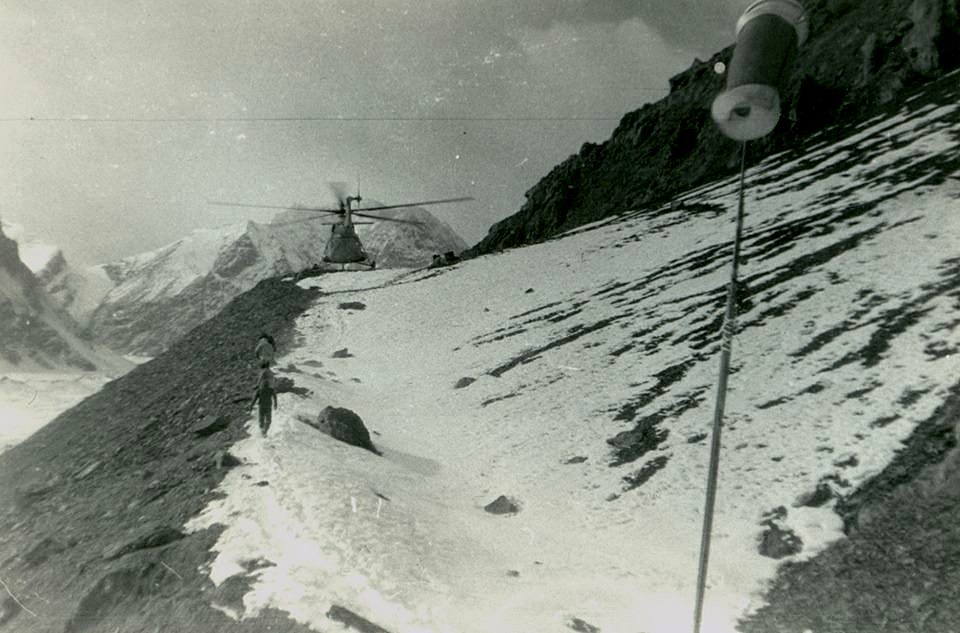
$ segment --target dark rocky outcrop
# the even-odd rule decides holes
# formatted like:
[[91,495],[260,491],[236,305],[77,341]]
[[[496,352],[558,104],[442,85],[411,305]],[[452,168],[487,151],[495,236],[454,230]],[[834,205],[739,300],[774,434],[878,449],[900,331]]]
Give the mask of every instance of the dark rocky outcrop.
[[17,242],[4,234],[2,228],[0,228],[0,270],[4,271],[23,287],[29,291],[39,286],[39,284],[36,278],[26,265],[22,262],[19,256],[19,248]]
[[834,497],[834,493],[831,487],[826,483],[822,481],[816,485],[814,490],[803,494],[795,502],[795,507],[820,507],[824,505]]
[[361,633],[390,633],[389,631],[346,608],[339,605],[333,604],[326,615],[329,619],[341,623],[348,629],[356,630]]
[[[211,581],[203,570],[221,530],[217,527],[184,536],[176,529],[218,497],[217,487],[229,469],[216,467],[214,455],[228,455],[231,444],[247,436],[244,423],[236,423],[203,437],[194,432],[209,414],[239,421],[249,419],[248,404],[257,375],[248,365],[250,345],[265,327],[275,335],[281,354],[293,343],[293,322],[319,294],[279,280],[268,280],[235,299],[210,320],[185,335],[164,354],[137,367],[56,418],[25,441],[3,452],[0,462],[0,576],[36,618],[21,614],[4,629],[24,633],[148,630],[225,632],[236,630],[237,622],[210,608]],[[253,630],[305,633],[308,629],[269,609],[244,622]],[[83,479],[73,476],[99,461],[99,466]],[[30,591],[43,595],[42,603]]]
[[803,546],[802,540],[791,530],[782,528],[773,520],[769,520],[762,523],[766,528],[760,537],[758,550],[761,555],[770,558],[779,559],[799,553]]
[[77,324],[50,299],[40,282],[21,260],[17,242],[7,237],[0,228],[0,367],[10,367],[22,369],[78,369],[84,371],[118,371],[125,368],[125,362],[86,340]]
[[[517,213],[493,225],[485,238],[464,254],[473,256],[545,240],[571,228],[625,211],[657,205],[690,188],[733,173],[737,167],[737,145],[719,134],[708,113],[712,99],[723,88],[724,78],[713,70],[717,62],[730,63],[732,45],[705,61],[695,60],[689,69],[671,79],[669,96],[625,115],[609,140],[601,144],[585,143],[578,153],[563,161],[526,193],[527,200]],[[960,66],[958,0],[806,0],[811,32],[782,90],[784,116],[770,137],[751,143],[747,162],[753,163],[770,154],[799,146],[814,134],[836,124],[853,124],[900,98],[918,86]]]
[[960,578],[954,559],[960,543],[960,447],[960,382],[952,387],[948,399],[928,419],[920,422],[889,465],[878,475],[836,504],[847,535],[810,560],[784,564],[764,598],[767,604],[741,622],[737,629],[746,633],[821,631],[864,631],[944,633],[956,632],[960,611],[954,589]]
[[314,428],[338,440],[353,446],[365,449],[379,455],[380,453],[373,444],[369,432],[365,426],[361,417],[350,409],[338,407],[327,406],[321,411],[316,420],[301,419]]

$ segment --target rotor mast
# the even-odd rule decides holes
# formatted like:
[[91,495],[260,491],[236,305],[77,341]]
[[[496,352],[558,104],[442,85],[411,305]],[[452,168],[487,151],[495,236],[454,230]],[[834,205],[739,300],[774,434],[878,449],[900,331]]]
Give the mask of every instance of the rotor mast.
[[358,195],[357,197],[351,196],[347,196],[345,200],[345,213],[344,224],[348,226],[352,225],[352,203],[355,201],[359,203],[361,199]]
[[357,202],[358,203],[362,201],[359,188],[359,182],[358,180],[357,194],[354,196],[349,195],[345,197],[345,213],[344,224],[348,226],[352,226],[352,202]]

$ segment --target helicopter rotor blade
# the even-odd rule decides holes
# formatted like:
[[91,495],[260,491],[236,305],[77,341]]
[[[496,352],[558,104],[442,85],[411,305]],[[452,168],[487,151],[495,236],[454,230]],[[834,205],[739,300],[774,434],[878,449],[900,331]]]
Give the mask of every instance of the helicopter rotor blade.
[[237,207],[256,208],[274,209],[300,211],[304,211],[322,213],[340,214],[342,210],[329,208],[311,207],[286,206],[282,205],[266,205],[234,202],[218,201],[214,201],[208,200],[207,203],[212,205]]
[[[254,222],[265,226],[276,227],[283,226],[306,223],[307,222],[316,222],[323,219],[320,215],[316,217],[304,218],[298,220],[294,220],[281,222]],[[340,224],[340,222],[320,222],[320,224]]]
[[[358,212],[354,211],[352,215],[381,221],[385,221],[408,224],[422,227],[425,223],[417,221],[393,218],[384,216],[380,216],[363,212]],[[361,222],[355,222],[355,224],[359,224]]]
[[[265,223],[259,222],[255,222],[256,224],[260,224],[264,226],[276,227],[283,226],[306,223],[307,222],[315,222],[324,218],[319,217],[313,217],[309,218],[305,218],[297,220],[278,222],[269,222]],[[335,226],[344,224],[341,222],[337,222],[321,221],[319,225],[331,225]],[[362,225],[375,224],[375,222],[361,221],[351,222],[355,225]]]
[[438,204],[458,202],[474,200],[472,197],[461,197],[457,198],[434,200],[391,205],[386,205],[369,207],[365,207],[363,211],[370,211],[390,209]]

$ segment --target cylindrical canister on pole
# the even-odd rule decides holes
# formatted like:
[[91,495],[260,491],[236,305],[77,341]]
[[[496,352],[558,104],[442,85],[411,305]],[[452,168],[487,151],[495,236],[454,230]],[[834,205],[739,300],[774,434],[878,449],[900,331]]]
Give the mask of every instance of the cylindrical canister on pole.
[[742,141],[757,139],[771,132],[777,124],[780,114],[779,86],[799,47],[807,37],[808,27],[803,6],[795,0],[759,0],[748,7],[737,23],[737,41],[733,57],[727,71],[726,90],[716,97],[711,108],[713,118],[725,135],[735,140]]

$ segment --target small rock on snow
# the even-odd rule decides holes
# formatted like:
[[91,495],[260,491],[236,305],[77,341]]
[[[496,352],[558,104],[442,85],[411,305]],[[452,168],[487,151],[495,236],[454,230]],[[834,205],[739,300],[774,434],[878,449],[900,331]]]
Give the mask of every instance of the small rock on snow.
[[513,500],[501,494],[497,499],[485,506],[484,510],[493,514],[514,514],[518,513],[520,509],[518,504]]

